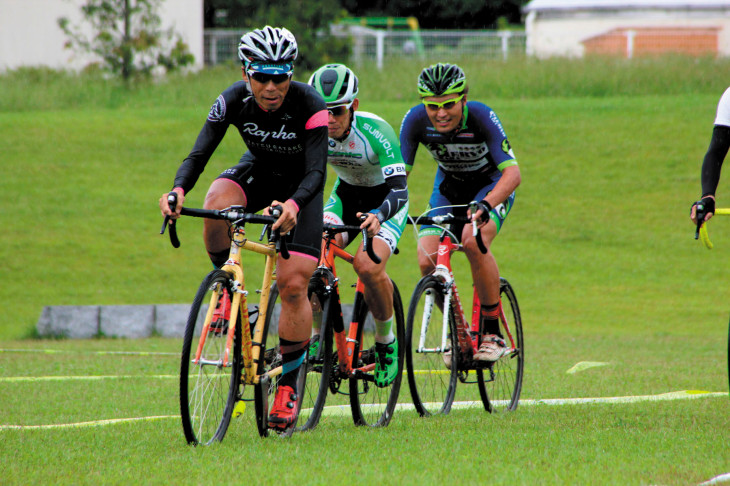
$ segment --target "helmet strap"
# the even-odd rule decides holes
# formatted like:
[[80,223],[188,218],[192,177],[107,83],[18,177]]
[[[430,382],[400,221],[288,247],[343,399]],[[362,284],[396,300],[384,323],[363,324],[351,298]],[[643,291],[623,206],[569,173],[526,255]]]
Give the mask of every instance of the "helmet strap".
[[468,112],[468,108],[466,100],[463,100],[464,104],[462,116],[462,123],[460,129],[461,130],[467,129],[466,128],[467,124]]

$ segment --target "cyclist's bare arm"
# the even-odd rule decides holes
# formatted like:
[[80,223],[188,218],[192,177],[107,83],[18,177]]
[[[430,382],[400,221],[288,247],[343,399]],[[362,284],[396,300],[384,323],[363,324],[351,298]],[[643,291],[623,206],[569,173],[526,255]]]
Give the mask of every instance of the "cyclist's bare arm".
[[[521,174],[518,165],[507,167],[502,171],[502,175],[492,191],[485,198],[489,204],[493,207],[503,203],[515,190],[521,184]],[[484,211],[481,209],[474,215],[477,221],[483,221]]]

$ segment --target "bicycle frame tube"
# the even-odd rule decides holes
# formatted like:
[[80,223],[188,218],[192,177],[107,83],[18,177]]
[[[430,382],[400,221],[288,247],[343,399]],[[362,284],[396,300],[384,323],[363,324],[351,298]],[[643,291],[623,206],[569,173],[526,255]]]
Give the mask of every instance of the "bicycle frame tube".
[[473,350],[473,345],[469,331],[469,325],[467,321],[453,274],[451,266],[451,254],[459,249],[459,245],[452,242],[448,235],[444,235],[441,240],[438,249],[436,270],[435,274],[441,274],[444,278],[448,285],[447,295],[444,298],[449,302],[449,306],[445,304],[442,343],[442,349],[446,344],[450,307],[454,308],[458,342],[460,349],[464,352],[470,353],[466,350]]
[[[352,364],[354,360],[354,354],[359,325],[356,321],[358,309],[354,307],[353,314],[346,336],[344,328],[340,331],[333,329],[333,333],[336,341],[339,366],[341,372],[348,376],[352,375],[354,371]],[[336,271],[335,258],[339,258],[351,264],[354,262],[354,256],[334,243],[334,237],[328,236],[323,240],[322,249],[319,266],[326,268],[336,277]],[[358,279],[356,285],[356,303],[364,294],[364,284]],[[376,365],[372,364],[358,369],[365,372],[372,371]],[[337,290],[332,296],[339,302],[339,293]],[[343,319],[341,312],[338,318]],[[336,307],[341,308],[341,304]]]
[[[263,244],[249,240],[245,236],[244,228],[239,227],[234,231],[228,260],[221,269],[234,275],[233,294],[231,304],[231,316],[222,366],[227,368],[231,359],[231,351],[236,327],[240,318],[241,326],[243,365],[243,378],[245,384],[257,384],[261,377],[256,375],[254,364],[258,362],[262,353],[260,344],[262,340],[264,323],[268,310],[270,290],[273,278],[273,273],[277,255],[273,244]],[[257,321],[252,339],[246,297],[244,272],[241,262],[241,249],[265,255],[266,257],[260,302],[259,315],[265,317]],[[199,362],[217,300],[216,296],[215,302],[211,302],[206,317],[201,339],[196,352],[195,362]],[[272,370],[267,374],[272,376],[280,373],[280,368]]]

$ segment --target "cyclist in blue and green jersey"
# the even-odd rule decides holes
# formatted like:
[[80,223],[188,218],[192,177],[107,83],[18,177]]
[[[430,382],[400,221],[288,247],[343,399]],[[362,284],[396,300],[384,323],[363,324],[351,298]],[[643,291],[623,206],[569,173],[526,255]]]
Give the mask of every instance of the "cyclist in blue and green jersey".
[[[383,119],[371,113],[359,111],[358,80],[352,70],[341,64],[327,64],[314,72],[309,82],[324,98],[328,111],[328,160],[338,177],[324,209],[324,222],[337,224],[360,225],[373,239],[373,249],[382,261],[377,265],[362,250],[355,253],[354,268],[365,288],[365,299],[373,315],[376,326],[376,385],[387,386],[394,380],[398,370],[398,345],[393,330],[393,286],[385,271],[387,260],[395,249],[405,227],[408,209],[408,195],[406,179],[406,167],[403,162],[397,137],[392,127]],[[337,236],[339,245],[346,246],[357,233],[343,233]],[[312,342],[317,342],[318,329],[315,318]]]
[[[455,215],[466,214],[478,222],[483,241],[489,249],[514,203],[515,191],[521,181],[520,171],[500,120],[492,109],[482,103],[467,100],[468,88],[464,72],[458,65],[438,63],[422,70],[418,80],[418,90],[422,103],[410,109],[403,119],[400,136],[401,149],[405,164],[412,167],[419,144],[423,144],[438,163],[438,167],[429,204],[431,216],[451,213]],[[497,361],[506,351],[505,343],[498,331],[499,293],[499,270],[492,251],[482,254],[478,247],[470,227],[461,227],[453,231],[460,240],[471,266],[472,277],[481,304],[480,315],[480,328],[486,330],[480,347],[474,358],[480,361]],[[425,225],[420,229],[418,254],[420,270],[424,276],[434,270],[440,232],[438,228]],[[479,209],[473,214],[464,206],[477,200]],[[444,357],[450,367],[450,355]]]

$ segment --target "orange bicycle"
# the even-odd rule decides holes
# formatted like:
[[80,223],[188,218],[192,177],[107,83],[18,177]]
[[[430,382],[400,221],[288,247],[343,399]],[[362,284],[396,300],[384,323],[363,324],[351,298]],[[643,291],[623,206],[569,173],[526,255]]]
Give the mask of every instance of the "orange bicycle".
[[[377,386],[375,379],[376,357],[374,331],[369,325],[372,321],[372,316],[365,301],[363,283],[358,279],[355,285],[355,295],[352,316],[347,327],[344,322],[335,261],[336,257],[352,265],[354,257],[335,243],[335,234],[347,231],[361,231],[358,226],[325,224],[321,255],[318,267],[310,281],[309,287],[310,299],[317,301],[321,314],[321,325],[317,349],[308,356],[307,374],[301,394],[303,403],[300,418],[301,430],[312,429],[317,425],[323,412],[328,395],[348,395],[353,420],[356,425],[385,426],[390,422],[397,402],[402,379],[403,367],[404,320],[401,298],[397,287],[393,281],[393,299],[394,331],[399,344],[398,355],[398,372],[394,380],[386,386]],[[372,241],[363,229],[363,249],[378,264],[380,260],[372,250]],[[341,391],[343,380],[349,384],[347,392]]]

